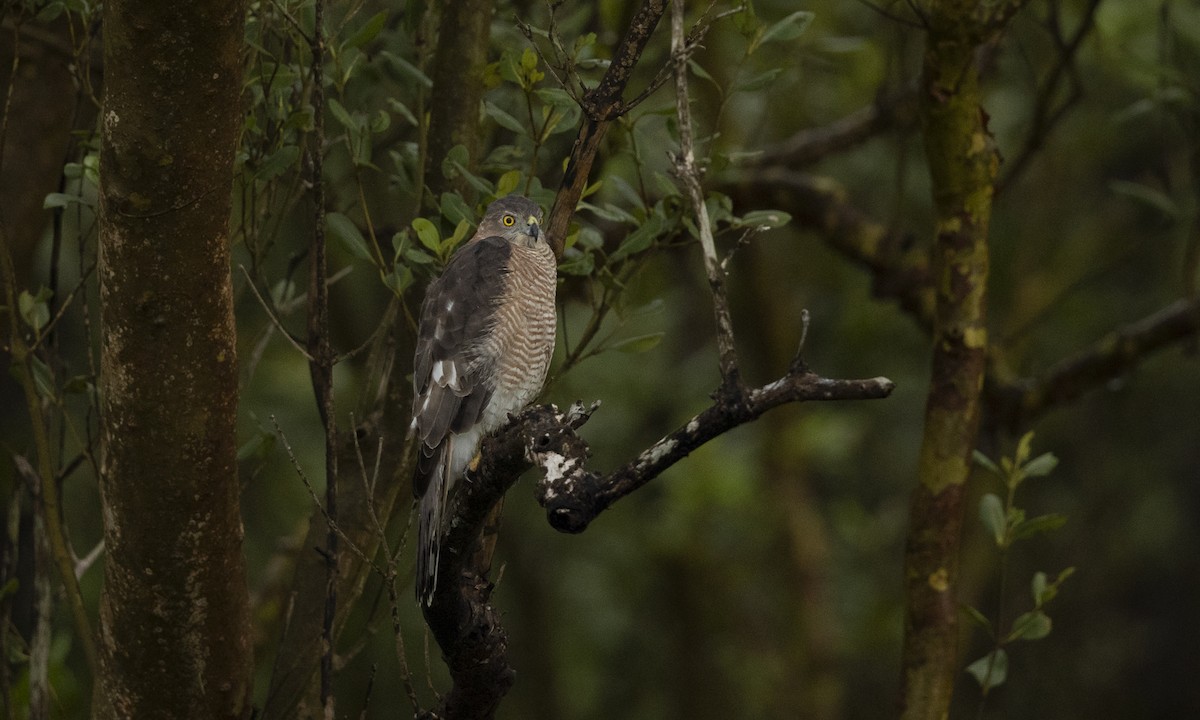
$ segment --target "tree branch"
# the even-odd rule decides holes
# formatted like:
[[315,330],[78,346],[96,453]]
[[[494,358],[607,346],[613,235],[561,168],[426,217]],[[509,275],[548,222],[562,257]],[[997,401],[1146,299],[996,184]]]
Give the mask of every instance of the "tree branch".
[[684,18],[685,8],[683,0],[672,0],[671,46],[676,94],[676,106],[680,137],[680,151],[675,160],[675,171],[685,188],[695,214],[704,263],[713,301],[719,359],[723,390],[729,390],[741,383],[737,359],[733,328],[725,286],[725,274],[717,255],[713,233],[700,181],[700,170],[696,163],[693,144],[690,99],[688,94],[687,63],[690,51],[684,36]]
[[851,202],[844,188],[831,178],[806,174],[779,167],[770,167],[748,172],[734,183],[720,188],[734,199],[736,205],[745,209],[778,208],[788,211],[796,222],[821,234],[830,247],[871,273],[875,298],[894,300],[928,332],[933,324],[934,298],[927,250],[915,245],[912,238],[894,231],[870,217]]
[[784,404],[812,401],[877,399],[889,396],[895,385],[886,378],[839,380],[824,378],[809,370],[798,360],[788,374],[762,387],[727,395],[717,393],[713,404],[612,473],[601,474],[587,470],[584,464],[590,453],[587,445],[573,432],[589,414],[576,407],[561,415],[557,428],[531,438],[527,456],[543,473],[538,492],[539,502],[546,508],[549,524],[562,532],[581,533],[601,513],[617,501],[645,485],[708,441],[740,425],[753,421],[769,410]]
[[784,167],[794,171],[813,164],[829,156],[851,149],[884,132],[895,128],[910,129],[919,123],[916,88],[906,88],[899,91],[883,92],[870,104],[846,116],[823,126],[801,130],[785,140],[764,150],[756,164],[760,166],[770,165]]
[[1130,372],[1148,356],[1182,340],[1194,337],[1200,332],[1200,299],[1180,299],[1149,316],[1111,332],[1094,345],[1056,363],[1039,376],[1007,382],[993,381],[988,388],[988,396],[995,415],[1003,426],[1014,430],[1024,427],[1053,407],[1071,402],[1090,390]]
[[609,124],[631,109],[635,103],[626,104],[622,99],[624,90],[649,38],[665,10],[667,0],[646,0],[634,16],[624,37],[616,49],[610,64],[597,86],[586,93],[581,104],[584,118],[575,142],[557,195],[546,225],[549,240],[557,257],[561,257],[570,221],[585,187],[602,138]]
[[[1044,146],[1049,135],[1067,113],[1083,95],[1075,61],[1079,49],[1094,27],[1096,14],[1101,0],[1088,0],[1088,4],[1074,32],[1066,39],[1062,38],[1056,8],[1051,9],[1050,22],[1055,42],[1059,49],[1059,56],[1036,95],[1028,134],[1015,158],[1007,163],[1004,175],[997,183],[997,194],[1003,193],[1028,167],[1030,162]],[[1055,106],[1054,100],[1058,95],[1064,74],[1070,84],[1070,92],[1065,100]]]

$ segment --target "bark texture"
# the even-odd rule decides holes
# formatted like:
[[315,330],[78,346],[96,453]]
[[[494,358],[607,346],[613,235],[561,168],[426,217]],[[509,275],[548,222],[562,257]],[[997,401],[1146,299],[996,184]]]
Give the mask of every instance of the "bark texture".
[[452,190],[467,194],[469,187],[462,176],[450,182],[442,173],[441,164],[451,149],[458,145],[466,146],[472,168],[478,163],[480,151],[480,106],[483,94],[483,70],[486,64],[494,0],[456,0],[443,3],[442,14],[432,70],[433,91],[431,95],[428,152],[430,163],[426,178],[435,205],[442,192]]
[[913,497],[905,560],[906,620],[902,662],[900,716],[906,720],[946,718],[958,669],[957,647],[957,570],[965,486],[978,433],[987,345],[986,316],[986,288],[988,268],[988,228],[998,161],[982,107],[975,50],[982,37],[976,1],[946,0],[931,6],[921,98],[927,159],[931,174],[936,226],[931,267],[936,296],[933,323],[933,363],[918,470],[920,480]]
[[107,556],[101,608],[100,669],[94,708],[95,718],[248,718],[252,664],[236,458],[237,362],[229,264],[229,218],[233,158],[240,125],[241,57],[245,7],[240,0],[210,0],[185,4],[112,1],[104,6],[106,92],[102,117],[100,248],[103,438],[108,453],[101,483]]

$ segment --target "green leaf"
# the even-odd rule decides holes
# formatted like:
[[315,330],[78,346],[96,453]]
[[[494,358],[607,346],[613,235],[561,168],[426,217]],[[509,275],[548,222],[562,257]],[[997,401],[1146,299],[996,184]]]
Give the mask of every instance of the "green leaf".
[[767,27],[762,34],[758,41],[759,45],[774,41],[789,41],[800,37],[807,29],[815,17],[814,13],[807,11],[795,11],[781,20]]
[[439,251],[441,245],[439,232],[436,226],[431,222],[424,218],[415,218],[411,224],[416,233],[421,244],[431,251],[435,253]]
[[79,394],[90,393],[94,388],[91,377],[86,375],[77,375],[68,379],[65,383],[63,387],[64,392],[70,394]]
[[406,248],[403,254],[405,259],[414,264],[431,264],[436,262],[436,258],[416,248]]
[[326,231],[332,237],[356,258],[369,261],[373,259],[366,240],[362,233],[352,220],[340,213],[332,212],[326,214]]
[[18,298],[18,303],[20,315],[35,332],[39,332],[50,321],[50,312],[47,302],[53,294],[43,286],[35,296],[26,291],[22,291]]
[[716,80],[695,61],[690,58],[687,62],[690,69],[695,76],[707,81],[715,86],[719,86]]
[[0,589],[0,602],[15,595],[19,588],[19,579],[14,577],[9,579]]
[[1035,434],[1031,431],[1023,435],[1019,441],[1013,460],[1017,467],[1023,466],[1031,455],[1032,441]]
[[418,122],[415,116],[405,104],[394,98],[388,98],[388,103],[392,110],[406,120],[410,125],[417,126]]
[[1003,474],[1000,469],[996,464],[979,450],[975,450],[973,453],[973,459],[976,464],[999,477],[1003,477]]
[[520,135],[528,137],[529,131],[522,122],[493,103],[489,101],[485,101],[485,112],[490,117],[499,125]]
[[338,122],[345,128],[350,131],[355,131],[359,130],[358,124],[342,104],[333,98],[329,98],[326,102],[331,113]]
[[389,51],[383,51],[378,54],[393,70],[399,74],[408,76],[427,89],[432,88],[432,80],[424,72],[407,60]]
[[442,216],[446,218],[452,224],[457,225],[464,221],[471,222],[473,217],[473,213],[459,194],[455,192],[447,192],[442,194],[439,205]]
[[384,27],[387,17],[387,11],[382,11],[373,16],[346,41],[343,47],[361,48],[375,38]]
[[1005,540],[1007,526],[1006,521],[1006,515],[1003,502],[998,496],[992,493],[987,493],[981,498],[979,510],[981,520],[986,529],[991,533],[997,545],[1002,545]]
[[460,245],[462,241],[466,239],[472,227],[472,223],[466,219],[462,219],[457,224],[454,233],[442,242],[441,252],[444,256],[448,256],[449,252]]
[[644,251],[650,247],[655,239],[661,232],[666,224],[659,215],[651,215],[642,225],[628,235],[618,248],[609,258],[609,263],[614,263],[631,255]]
[[542,112],[544,118],[549,118],[544,127],[542,133],[543,140],[551,135],[574,129],[578,122],[581,111],[578,105],[563,91],[556,89],[544,89],[536,91],[539,96],[543,93],[558,92],[569,101],[570,105],[561,105],[550,103],[543,106]]
[[379,109],[371,116],[369,124],[370,131],[377,134],[385,131],[390,127],[391,119],[387,112],[383,109]]
[[47,364],[34,354],[26,356],[29,362],[37,392],[42,398],[49,399],[54,399],[57,395],[55,386],[53,373]]
[[610,349],[630,354],[639,354],[647,352],[657,346],[661,341],[664,335],[663,331],[649,334],[628,338],[610,345]]
[[1011,537],[1015,540],[1025,539],[1039,533],[1055,530],[1063,526],[1067,521],[1067,517],[1062,514],[1046,514],[1015,523]]
[[1035,606],[1040,607],[1046,600],[1054,598],[1052,593],[1049,598],[1043,599],[1048,589],[1047,577],[1046,573],[1040,571],[1035,572],[1031,581],[1031,592]]
[[275,177],[294,165],[300,156],[300,147],[293,145],[285,145],[274,152],[262,161],[254,174],[254,178],[258,180],[268,180]]
[[64,208],[71,204],[76,203],[89,204],[84,199],[79,196],[55,192],[47,194],[43,201],[43,209]]
[[35,16],[37,22],[42,24],[51,22],[61,15],[66,9],[66,4],[60,1],[47,3]]
[[759,30],[760,25],[753,6],[752,2],[745,2],[740,11],[733,14],[732,19],[735,28],[744,36],[749,38],[755,35]]
[[1012,629],[1004,642],[1011,642],[1019,639],[1030,640],[1037,640],[1045,637],[1051,632],[1052,626],[1051,619],[1040,609],[1021,614],[1013,621]]
[[1023,472],[1026,477],[1036,477],[1048,475],[1058,465],[1058,460],[1053,453],[1047,452],[1028,462],[1022,469]]
[[786,226],[793,217],[788,213],[776,210],[755,210],[747,213],[740,218],[733,218],[732,227],[761,227],[776,228]]
[[262,461],[266,459],[274,449],[277,439],[275,433],[261,431],[238,448],[237,459],[241,463],[252,459]]
[[457,145],[448,152],[442,163],[442,174],[448,179],[454,179],[461,176],[477,191],[484,195],[492,195],[494,190],[493,186],[489,181],[474,174],[466,168],[469,161],[469,153],[465,145]]
[[535,91],[536,95],[543,103],[564,111],[565,112],[572,108],[579,109],[577,104],[570,94],[560,88],[543,88]]
[[1048,582],[1047,575],[1042,572],[1035,573],[1031,583],[1031,590],[1036,608],[1040,608],[1054,599],[1058,593],[1061,583],[1075,573],[1075,567],[1068,567],[1061,572],[1053,582]]
[[1144,184],[1134,182],[1118,180],[1111,180],[1109,184],[1109,189],[1116,194],[1125,196],[1143,205],[1160,213],[1165,219],[1172,220],[1177,219],[1181,211],[1179,206],[1174,199],[1161,190]]
[[753,77],[734,85],[734,91],[743,92],[751,92],[762,89],[769,85],[782,73],[783,69],[778,67],[769,69]]
[[386,286],[390,289],[398,296],[402,294],[413,282],[414,276],[410,268],[402,266],[397,266],[393,271],[385,276],[384,281]]
[[517,189],[521,182],[522,174],[520,170],[510,170],[502,175],[498,180],[496,186],[496,197],[502,197],[512,193]]
[[983,691],[987,691],[1003,684],[1007,678],[1008,662],[1007,653],[1002,649],[998,648],[968,666],[965,671],[976,679]]
[[577,251],[565,252],[563,258],[558,267],[560,273],[569,275],[582,276],[586,276],[591,274],[595,267],[595,261],[592,253],[582,253]]
[[963,604],[960,609],[987,633],[989,637],[994,637],[994,633],[991,622],[984,614],[972,606]]
[[527,46],[523,51],[520,61],[521,68],[528,71],[536,68],[538,63],[538,59],[534,50]]

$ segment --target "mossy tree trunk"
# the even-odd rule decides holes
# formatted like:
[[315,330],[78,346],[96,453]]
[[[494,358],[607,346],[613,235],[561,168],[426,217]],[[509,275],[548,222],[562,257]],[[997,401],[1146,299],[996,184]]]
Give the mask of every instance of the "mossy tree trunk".
[[931,268],[936,292],[931,383],[928,391],[918,471],[919,483],[913,496],[905,565],[906,613],[899,714],[905,720],[946,718],[959,666],[957,651],[957,572],[965,490],[978,433],[987,346],[986,289],[988,270],[988,229],[998,161],[982,105],[975,51],[986,35],[983,4],[972,0],[941,0],[930,5],[921,97],[926,154],[931,176],[936,226]]
[[102,432],[106,452],[101,487],[106,544],[105,583],[101,601],[100,666],[93,711],[96,718],[246,718],[250,714],[252,661],[236,457],[237,360],[230,276],[229,223],[233,160],[240,127],[241,55],[245,9],[242,0],[204,0],[193,3],[111,1],[104,6],[106,88],[102,118],[100,237]]

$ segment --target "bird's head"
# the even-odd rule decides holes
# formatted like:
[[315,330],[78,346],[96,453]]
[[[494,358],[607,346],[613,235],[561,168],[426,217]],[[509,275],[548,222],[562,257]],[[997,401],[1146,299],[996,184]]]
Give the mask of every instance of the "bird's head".
[[540,224],[543,217],[542,209],[530,199],[516,195],[510,195],[491,202],[479,226],[476,237],[499,236],[512,243],[531,247],[540,242],[544,243],[547,239],[542,235]]

